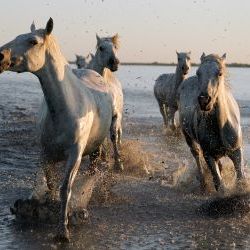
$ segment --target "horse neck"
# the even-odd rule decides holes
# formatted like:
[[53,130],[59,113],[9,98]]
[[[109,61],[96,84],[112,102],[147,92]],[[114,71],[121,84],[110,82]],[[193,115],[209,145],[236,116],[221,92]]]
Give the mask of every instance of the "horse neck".
[[101,75],[103,76],[105,67],[102,65],[100,65],[96,57],[96,55],[92,60],[90,65],[89,68],[95,71]]
[[68,68],[67,63],[65,59],[60,52],[58,47],[58,49],[52,50],[47,51],[46,56],[45,63],[43,67],[38,71],[34,73],[39,79],[44,95],[50,113],[51,113],[52,117],[59,116],[62,110],[66,110],[67,97],[64,93],[63,89],[66,85],[68,90],[70,89],[70,85],[67,81],[68,76],[67,75],[71,73],[71,70],[65,70]]
[[181,66],[179,65],[177,65],[175,75],[175,79],[176,77],[175,82],[175,89],[177,89],[182,81],[185,79],[185,76],[182,72]]
[[175,75],[175,81],[173,91],[173,95],[176,96],[177,94],[178,89],[182,81],[186,78],[184,74],[182,72],[180,65],[177,64]]
[[96,58],[97,57],[94,57],[91,64],[89,68],[92,69],[98,73],[104,78],[105,82],[110,83],[112,82],[113,77],[113,73],[107,68],[102,65],[99,64]]

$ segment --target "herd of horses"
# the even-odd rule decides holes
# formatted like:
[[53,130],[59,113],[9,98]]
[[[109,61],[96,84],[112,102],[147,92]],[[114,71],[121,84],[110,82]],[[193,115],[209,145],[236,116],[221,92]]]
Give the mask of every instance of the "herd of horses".
[[[44,99],[39,117],[43,161],[43,165],[50,165],[65,160],[65,175],[60,190],[61,207],[57,238],[61,240],[69,240],[68,221],[68,205],[71,195],[72,186],[80,165],[83,156],[90,155],[90,168],[94,171],[97,164],[97,160],[100,155],[102,143],[109,134],[114,148],[115,170],[123,170],[120,154],[120,148],[122,133],[123,94],[121,84],[113,73],[118,67],[117,51],[119,47],[119,39],[118,35],[103,38],[97,37],[96,54],[91,56],[89,64],[84,60],[77,62],[78,69],[72,69],[62,54],[58,44],[52,33],[53,27],[53,21],[50,17],[44,29],[36,29],[34,22],[30,28],[30,32],[18,36],[13,40],[0,47],[0,73],[7,70],[20,73],[29,71],[38,77],[44,95]],[[182,53],[177,52],[178,62],[175,74],[163,74],[155,81],[154,92],[166,127],[170,126],[172,130],[177,129],[174,118],[175,112],[179,109],[180,128],[195,159],[200,173],[201,186],[205,185],[204,168],[208,167],[212,173],[215,189],[218,190],[223,184],[220,171],[223,166],[220,161],[220,157],[227,156],[233,161],[238,180],[245,179],[242,150],[242,135],[239,108],[231,93],[225,78],[226,70],[225,60],[226,54],[221,57],[213,54],[201,56],[201,62],[195,76],[187,77],[191,64],[190,57],[192,52]],[[53,182],[49,171],[45,173],[49,189],[53,189]]]

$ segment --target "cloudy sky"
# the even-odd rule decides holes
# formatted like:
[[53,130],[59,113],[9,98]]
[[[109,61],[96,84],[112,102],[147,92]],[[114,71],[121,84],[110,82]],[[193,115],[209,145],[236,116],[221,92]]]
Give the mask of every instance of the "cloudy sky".
[[121,37],[120,59],[124,62],[171,62],[176,61],[175,50],[182,51],[191,50],[193,61],[198,62],[202,52],[223,54],[225,51],[229,62],[250,63],[250,0],[244,0],[128,0],[10,0],[3,3],[0,9],[1,26],[0,31],[0,44],[5,43],[19,34],[28,32],[31,22],[35,20],[37,27],[44,27],[50,15],[54,20],[54,32],[67,59],[74,60],[74,53],[86,55],[90,51],[94,52],[96,43],[95,34],[97,33],[101,36],[111,35],[118,32]]

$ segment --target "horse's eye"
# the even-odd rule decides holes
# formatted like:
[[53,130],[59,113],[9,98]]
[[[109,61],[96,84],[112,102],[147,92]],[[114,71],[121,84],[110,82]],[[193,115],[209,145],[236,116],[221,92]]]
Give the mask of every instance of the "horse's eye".
[[196,71],[196,75],[199,77],[200,76],[200,72],[198,71]]
[[38,43],[39,42],[35,39],[33,39],[28,42],[33,46],[37,45]]
[[105,48],[101,46],[99,47],[100,51],[103,51],[104,49]]

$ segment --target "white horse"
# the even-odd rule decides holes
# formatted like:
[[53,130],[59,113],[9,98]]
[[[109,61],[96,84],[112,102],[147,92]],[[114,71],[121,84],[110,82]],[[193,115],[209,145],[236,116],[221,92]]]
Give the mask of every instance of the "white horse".
[[215,54],[205,55],[204,52],[201,58],[201,63],[197,70],[196,76],[191,77],[183,81],[179,89],[179,107],[181,128],[187,143],[196,161],[200,173],[201,185],[205,189],[204,163],[204,159],[211,172],[216,190],[218,190],[222,183],[222,177],[220,171],[223,166],[220,161],[220,157],[227,156],[233,161],[236,172],[238,181],[245,178],[243,158],[242,137],[242,132],[240,124],[240,112],[239,107],[231,92],[231,91],[225,79],[226,73],[226,63],[225,65],[226,53],[221,57]]
[[[72,185],[81,163],[82,156],[90,155],[91,164],[95,166],[95,160],[98,155],[99,147],[107,135],[111,125],[112,115],[112,99],[106,88],[103,78],[97,73],[91,70],[86,70],[85,75],[82,81],[73,74],[56,41],[52,34],[53,25],[53,21],[50,17],[45,29],[35,29],[34,23],[31,26],[31,33],[23,34],[18,36],[13,40],[0,48],[0,69],[2,64],[9,60],[9,66],[8,70],[16,72],[30,72],[37,76],[40,82],[43,91],[47,106],[47,114],[41,118],[41,126],[42,128],[41,139],[44,161],[49,164],[57,162],[62,160],[66,160],[65,169],[65,176],[60,191],[61,207],[60,218],[57,237],[62,240],[69,240],[69,232],[67,228],[68,220],[68,205],[71,194]],[[6,49],[10,51],[9,55],[5,53]]]
[[183,80],[185,79],[191,67],[191,60],[190,58],[191,52],[179,52],[181,53],[176,52],[178,61],[175,73],[171,74],[163,74],[159,76],[156,80],[154,87],[154,94],[157,101],[159,105],[160,111],[163,117],[164,123],[167,129],[169,124],[172,130],[176,130],[175,119],[174,121],[175,114],[178,108],[177,102],[178,88]]
[[[111,135],[111,140],[114,146],[115,168],[117,170],[123,170],[123,165],[121,161],[119,150],[119,146],[121,145],[122,129],[123,102],[123,94],[122,87],[120,82],[112,72],[116,71],[118,70],[119,60],[117,57],[117,51],[119,47],[119,38],[118,33],[112,37],[108,37],[100,38],[97,34],[96,36],[97,40],[96,51],[95,55],[87,68],[94,70],[102,75],[109,88],[112,97],[113,103],[113,113]],[[84,70],[72,70],[80,78],[85,75]]]

